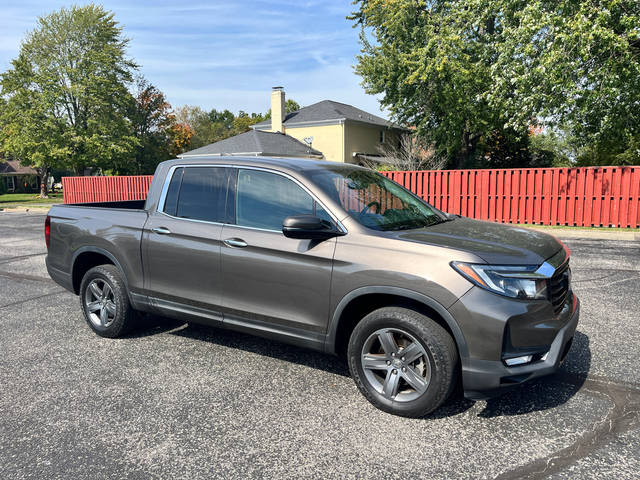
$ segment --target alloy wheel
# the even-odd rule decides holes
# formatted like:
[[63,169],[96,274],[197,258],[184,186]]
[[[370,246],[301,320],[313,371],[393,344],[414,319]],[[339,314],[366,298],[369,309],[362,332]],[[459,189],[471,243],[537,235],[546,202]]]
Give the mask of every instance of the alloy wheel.
[[95,326],[104,328],[110,326],[116,318],[116,310],[115,296],[112,288],[104,279],[96,278],[90,282],[86,289],[84,302],[89,319]]
[[387,399],[399,402],[406,402],[414,400],[422,395],[428,388],[431,378],[431,365],[427,352],[420,342],[408,332],[395,328],[384,328],[376,331],[370,335],[364,343],[361,353],[361,363],[366,379],[373,388]]

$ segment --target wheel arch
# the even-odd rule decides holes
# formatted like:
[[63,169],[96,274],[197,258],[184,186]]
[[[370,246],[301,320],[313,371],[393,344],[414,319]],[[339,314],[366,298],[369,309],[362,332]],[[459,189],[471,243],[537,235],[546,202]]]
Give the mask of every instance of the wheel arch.
[[339,355],[344,353],[351,332],[357,323],[370,312],[386,306],[402,306],[416,310],[431,317],[448,331],[454,340],[461,360],[468,357],[468,348],[463,333],[454,318],[444,306],[435,300],[421,293],[399,287],[379,286],[369,286],[356,289],[344,296],[337,306],[330,321],[325,346],[325,352]]
[[128,284],[126,275],[120,263],[114,255],[108,251],[99,247],[87,246],[79,249],[75,252],[72,261],[72,285],[75,293],[79,295],[80,286],[82,279],[88,270],[96,266],[104,264],[112,264],[118,269],[128,291]]

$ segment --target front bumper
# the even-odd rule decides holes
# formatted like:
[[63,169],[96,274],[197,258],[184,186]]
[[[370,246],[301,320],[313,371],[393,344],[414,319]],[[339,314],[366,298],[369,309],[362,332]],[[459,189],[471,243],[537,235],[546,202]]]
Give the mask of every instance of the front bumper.
[[[579,319],[580,305],[579,299],[575,295],[571,295],[561,314],[555,315],[547,309],[539,307],[539,302],[510,302],[506,300],[489,301],[484,306],[479,300],[487,295],[496,296],[485,292],[476,292],[471,298],[450,310],[456,319],[456,312],[464,318],[461,327],[469,348],[469,355],[462,357],[462,380],[465,397],[474,400],[486,399],[502,393],[506,390],[529,380],[550,374],[556,371],[564,360],[570,349]],[[509,356],[515,356],[520,352],[538,351],[547,352],[545,356],[523,365],[509,367],[502,361],[506,350]],[[480,312],[485,311],[486,317]]]

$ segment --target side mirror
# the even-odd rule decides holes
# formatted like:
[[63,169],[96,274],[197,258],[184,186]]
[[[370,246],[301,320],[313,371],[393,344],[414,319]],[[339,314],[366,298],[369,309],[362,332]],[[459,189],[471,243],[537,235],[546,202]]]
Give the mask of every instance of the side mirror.
[[295,215],[284,218],[282,229],[284,235],[289,238],[300,239],[323,240],[344,234],[339,231],[328,221],[312,215]]

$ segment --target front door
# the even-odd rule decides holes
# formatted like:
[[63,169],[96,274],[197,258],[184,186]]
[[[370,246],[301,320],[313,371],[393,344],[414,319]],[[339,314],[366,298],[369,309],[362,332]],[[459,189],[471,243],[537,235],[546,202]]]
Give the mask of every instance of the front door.
[[174,169],[162,204],[156,212],[151,213],[144,229],[143,246],[143,259],[145,271],[145,289],[155,307],[163,313],[173,316],[196,316],[219,323],[222,318],[220,311],[222,284],[220,274],[221,235],[226,213],[226,198],[229,180],[233,172],[231,168],[217,167],[192,167],[186,166]]
[[294,180],[278,173],[255,169],[239,168],[235,193],[235,224],[224,225],[222,233],[222,265],[224,322],[232,326],[263,330],[267,334],[272,331],[298,338],[303,343],[319,341],[327,327],[333,256],[336,242],[335,238],[323,241],[299,240],[285,237],[281,231],[284,217],[300,214],[314,214],[333,221],[324,209]]

